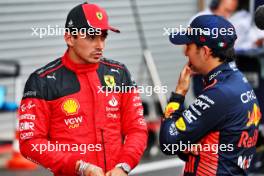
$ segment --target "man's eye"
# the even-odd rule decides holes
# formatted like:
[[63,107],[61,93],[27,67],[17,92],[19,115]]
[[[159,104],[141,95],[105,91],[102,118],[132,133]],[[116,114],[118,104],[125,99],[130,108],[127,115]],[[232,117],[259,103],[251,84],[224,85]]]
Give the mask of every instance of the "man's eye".
[[102,36],[103,41],[104,40],[107,38],[108,34],[107,32],[103,32],[101,38]]
[[101,38],[102,40],[106,40],[107,36],[108,35],[102,35]]
[[86,39],[93,40],[95,39],[95,35],[88,35],[87,34]]

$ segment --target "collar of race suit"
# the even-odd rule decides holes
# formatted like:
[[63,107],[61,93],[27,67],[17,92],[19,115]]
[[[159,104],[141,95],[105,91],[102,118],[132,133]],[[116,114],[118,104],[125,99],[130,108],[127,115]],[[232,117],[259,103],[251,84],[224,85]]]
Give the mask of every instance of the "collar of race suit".
[[77,73],[85,73],[89,72],[96,71],[99,65],[99,63],[93,64],[77,64],[75,63],[70,59],[68,51],[67,50],[62,58],[62,63],[68,68],[73,71]]

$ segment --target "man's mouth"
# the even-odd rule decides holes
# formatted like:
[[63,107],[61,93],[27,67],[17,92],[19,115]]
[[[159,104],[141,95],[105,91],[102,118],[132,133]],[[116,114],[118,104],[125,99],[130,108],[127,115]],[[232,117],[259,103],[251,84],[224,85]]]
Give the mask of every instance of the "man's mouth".
[[102,52],[97,52],[94,54],[96,58],[100,58],[102,56]]
[[194,66],[193,65],[192,63],[191,65],[190,61],[188,65],[190,69],[194,72],[196,72],[196,70]]

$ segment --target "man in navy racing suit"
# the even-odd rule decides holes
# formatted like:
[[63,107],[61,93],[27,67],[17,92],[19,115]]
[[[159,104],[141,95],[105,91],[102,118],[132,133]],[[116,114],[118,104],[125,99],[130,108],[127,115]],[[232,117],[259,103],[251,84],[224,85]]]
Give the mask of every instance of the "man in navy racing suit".
[[[186,161],[184,172],[184,176],[203,175],[247,175],[251,162],[256,150],[255,146],[258,138],[258,125],[260,121],[261,114],[258,102],[254,92],[244,75],[236,68],[235,62],[232,62],[234,58],[234,43],[237,37],[233,25],[223,18],[215,15],[203,15],[195,18],[190,25],[186,35],[172,33],[169,40],[174,44],[179,45],[186,44],[185,54],[190,61],[184,66],[176,87],[176,91],[172,93],[169,103],[165,111],[165,116],[162,123],[160,133],[160,147],[163,153],[170,155],[178,155],[182,160]],[[190,106],[185,110],[183,106],[185,96],[188,91],[190,85],[191,75],[195,72],[204,75],[204,88],[202,92]],[[195,29],[199,33],[194,33]]]

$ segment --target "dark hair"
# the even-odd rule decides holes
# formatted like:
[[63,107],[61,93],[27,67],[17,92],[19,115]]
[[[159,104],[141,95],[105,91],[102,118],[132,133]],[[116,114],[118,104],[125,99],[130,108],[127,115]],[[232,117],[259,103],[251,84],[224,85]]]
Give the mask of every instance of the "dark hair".
[[249,10],[250,6],[250,0],[239,0],[237,11],[241,10],[245,10],[249,12],[250,8]]
[[236,60],[236,56],[234,47],[230,47],[232,48],[229,48],[225,50],[217,50],[211,49],[212,51],[212,55],[213,57],[217,57],[220,58],[221,63],[222,62],[231,62]]
[[212,11],[213,11],[217,9],[218,9],[219,6],[221,2],[221,0],[212,0],[209,6]]
[[[215,57],[220,58],[220,60],[218,61],[225,62],[231,62],[236,60],[236,56],[234,47],[233,46],[224,50],[218,50],[211,48],[210,48],[212,52],[212,56]],[[197,45],[196,43],[196,45],[198,48],[199,49],[203,47],[202,45]]]
[[[105,38],[107,38],[108,34],[108,31],[106,30],[101,30],[101,35]],[[86,33],[86,37],[87,36],[93,39],[93,38],[97,36],[98,34],[95,33],[93,34]],[[71,35],[76,39],[78,35],[77,36],[76,32],[70,31],[70,35]],[[80,32],[84,33],[83,28],[78,31],[79,32]]]
[[[105,38],[107,38],[108,35],[108,31],[106,30],[102,30],[102,36]],[[71,32],[68,33],[71,35],[76,39],[78,35],[76,34],[74,34]],[[96,36],[94,35],[88,35],[87,33],[87,36],[91,37],[92,39]],[[69,47],[69,45],[67,44],[68,49]]]

